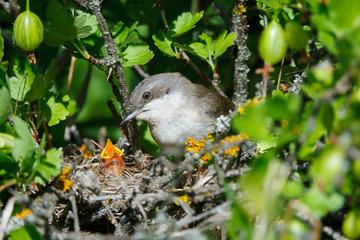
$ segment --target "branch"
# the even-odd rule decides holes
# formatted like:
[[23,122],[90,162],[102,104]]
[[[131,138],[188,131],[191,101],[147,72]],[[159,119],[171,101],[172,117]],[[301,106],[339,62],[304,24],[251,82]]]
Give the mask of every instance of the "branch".
[[216,81],[212,81],[195,65],[185,52],[180,49],[180,51],[182,51],[180,59],[182,61],[189,65],[189,66],[209,84],[214,88],[216,92],[226,98],[228,98],[226,95],[217,84],[217,82]]
[[247,0],[235,0],[235,5],[233,10],[232,19],[234,33],[237,33],[237,38],[235,39],[236,51],[237,49],[236,55],[237,54],[234,62],[235,66],[234,75],[234,93],[233,100],[236,105],[239,106],[246,102],[248,97],[248,84],[249,80],[247,74],[250,70],[247,64],[247,62],[251,54],[247,46],[247,41],[248,37],[247,30],[247,20],[245,4],[247,3]]
[[[102,1],[100,0],[84,0],[85,5],[93,12],[97,19],[100,30],[104,39],[105,45],[107,49],[109,55],[108,59],[111,59],[109,66],[114,69],[117,80],[119,93],[118,94],[114,92],[114,94],[120,96],[120,101],[122,109],[127,115],[130,111],[130,94],[119,58],[118,58],[116,45],[110,32],[105,19],[102,15],[100,5]],[[133,119],[128,125],[129,135],[127,136],[132,147],[132,151],[135,152],[140,149],[140,141],[138,131],[136,125],[136,123]]]

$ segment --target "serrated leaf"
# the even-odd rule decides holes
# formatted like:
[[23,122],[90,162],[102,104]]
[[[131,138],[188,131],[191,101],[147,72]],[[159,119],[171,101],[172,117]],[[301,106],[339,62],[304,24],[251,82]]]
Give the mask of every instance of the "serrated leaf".
[[31,102],[32,102],[42,97],[43,94],[46,88],[46,84],[44,81],[42,76],[36,76],[33,83],[32,84],[30,90],[26,93],[25,98],[26,101]]
[[62,151],[61,151],[57,149],[53,148],[47,151],[45,156],[41,156],[40,161],[36,167],[35,171],[34,180],[35,183],[44,184],[52,177],[59,175],[61,171],[62,155]]
[[82,11],[80,10],[76,10],[76,14],[79,15],[75,17],[74,21],[74,25],[76,29],[76,36],[78,39],[85,38],[96,32],[96,31],[98,27],[98,23],[96,17],[96,16],[90,14]]
[[185,33],[191,29],[194,28],[196,23],[202,18],[204,11],[200,11],[202,12],[198,12],[193,15],[189,12],[185,12],[180,15],[173,23],[175,27],[170,30],[174,32],[175,33],[171,36],[175,37],[179,36]]
[[171,47],[172,42],[172,38],[169,36],[163,31],[158,31],[160,32],[156,35],[153,35],[152,37],[154,41],[154,43],[159,49],[161,51],[167,55],[171,57],[175,57],[175,53],[173,51]]
[[33,68],[29,61],[27,57],[23,56],[22,56],[15,59],[15,62],[13,66],[13,71],[16,77],[21,78],[26,74],[31,81],[34,79],[35,75]]
[[213,44],[214,52],[214,57],[215,59],[220,56],[226,51],[228,47],[232,46],[233,43],[237,36],[235,33],[229,33],[228,35],[226,30],[223,30],[220,34],[217,39],[215,39]]
[[210,55],[208,50],[207,49],[205,44],[198,42],[196,42],[189,45],[189,46],[193,51],[195,54],[204,59],[207,59]]
[[51,24],[50,28],[45,30],[44,39],[45,43],[51,46],[56,46],[60,45],[69,40],[75,39],[77,35],[77,30],[74,25],[74,21],[75,21],[74,17],[68,9],[64,7],[57,1],[53,1],[47,6],[46,16]]
[[26,57],[20,57],[16,59],[13,67],[13,71],[15,75],[9,79],[9,86],[10,94],[13,99],[17,99],[20,101],[24,101],[24,99],[26,94],[30,89],[32,84],[35,77],[35,75],[32,69],[32,67]]
[[30,90],[31,86],[32,83],[28,77],[24,76],[23,80],[16,77],[11,77],[9,80],[9,85],[11,97],[16,100],[20,101],[24,101],[27,93]]
[[1,34],[1,29],[0,32],[0,62],[1,62],[4,55],[4,40]]
[[196,54],[191,47],[186,45],[180,44],[176,42],[174,42],[173,45],[174,47],[179,48],[185,51],[193,54],[196,55]]
[[16,116],[14,119],[15,141],[15,146],[14,146],[12,154],[14,159],[18,161],[21,159],[21,165],[20,163],[21,168],[21,172],[27,171],[32,168],[33,165],[35,160],[34,155],[36,148],[28,126],[23,120]]
[[58,69],[55,66],[55,59],[53,59],[50,64],[48,68],[46,70],[44,76],[44,82],[47,84],[55,79]]
[[125,67],[132,67],[137,65],[141,65],[145,64],[152,59],[154,55],[152,51],[150,50],[148,45],[129,45],[125,50],[124,52],[125,56],[121,59],[122,61],[122,65]]
[[10,114],[11,114],[12,110],[11,103],[11,98],[8,89],[7,90],[4,86],[3,88],[0,88],[0,124],[4,123],[7,119]]
[[205,48],[206,50],[209,54],[209,56],[214,54],[213,42],[211,37],[208,35],[204,33],[202,33],[199,37],[201,40],[205,42]]
[[55,96],[51,96],[45,101],[47,102],[42,102],[41,107],[49,126],[52,126],[58,124],[61,120],[65,120],[66,118],[69,114],[68,108],[69,102],[70,99],[68,95],[63,96],[63,97],[59,96],[55,98]]
[[118,22],[114,27],[114,29],[113,34],[115,43],[121,48],[122,47],[125,45],[126,41],[129,36],[135,29],[138,23],[139,22],[135,22],[129,29],[123,22]]
[[26,93],[25,98],[26,101],[32,102],[39,99],[46,94],[47,91],[49,87],[49,82],[53,80],[54,80],[55,77],[57,72],[57,69],[55,69],[55,59],[53,59],[50,64],[48,68],[45,72],[44,76],[36,76],[33,83],[32,82],[31,89]]

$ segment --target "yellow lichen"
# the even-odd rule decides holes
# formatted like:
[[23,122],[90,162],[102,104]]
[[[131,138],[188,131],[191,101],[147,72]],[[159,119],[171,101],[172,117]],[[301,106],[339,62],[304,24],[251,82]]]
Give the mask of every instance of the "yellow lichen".
[[[185,195],[177,196],[176,197],[176,198],[181,200],[185,203],[188,203],[189,202],[189,198],[188,194],[183,194]],[[171,192],[182,191],[188,189],[188,187],[184,187],[183,189],[177,189],[175,188],[171,190]],[[176,200],[174,200],[174,203],[178,206],[180,205],[178,201]]]
[[23,210],[19,213],[17,213],[16,212],[15,217],[22,219],[23,219],[27,216],[31,215],[32,211],[29,209],[27,208]]
[[244,5],[238,5],[236,6],[235,6],[233,10],[236,15],[241,15],[241,14],[246,12],[246,9]]
[[256,97],[255,97],[251,100],[250,100],[244,104],[241,108],[238,109],[239,114],[241,114],[241,115],[245,113],[245,110],[246,108],[251,106],[252,107],[256,106],[260,103],[264,101],[264,98],[259,99]]
[[[247,134],[240,133],[235,135],[225,137],[224,139],[220,141],[220,143],[225,144],[232,143],[240,141],[249,139],[249,135]],[[230,156],[237,157],[238,155],[239,150],[240,152],[240,147],[238,146],[232,146],[232,147],[225,149],[224,152],[225,156]]]
[[210,133],[208,133],[207,138],[207,140],[208,138],[210,142],[213,142],[214,140],[214,136]]
[[67,178],[67,174],[68,176],[70,173],[70,169],[67,165],[62,171],[59,177],[60,181],[62,182],[63,188],[63,192],[65,192],[71,189],[71,187],[75,184],[72,181]]
[[85,148],[87,147],[83,144],[80,148],[81,152],[82,150],[83,156],[85,159],[93,157],[93,155],[91,151]]
[[205,149],[205,142],[206,142],[204,138],[200,142],[196,140],[192,137],[191,137],[189,138],[188,138],[185,144],[186,146],[186,151],[189,152],[193,152],[191,153],[196,154],[201,151]]

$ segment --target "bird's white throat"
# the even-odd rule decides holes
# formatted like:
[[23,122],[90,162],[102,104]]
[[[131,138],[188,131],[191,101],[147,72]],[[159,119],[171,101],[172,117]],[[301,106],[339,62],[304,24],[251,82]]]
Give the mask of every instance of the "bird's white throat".
[[193,101],[188,101],[190,96],[185,96],[183,92],[178,91],[171,94],[167,94],[158,99],[154,99],[144,106],[140,114],[137,115],[136,119],[145,121],[149,123],[152,135],[157,142],[160,143],[161,147],[173,154],[181,154],[184,152],[178,152],[184,149],[187,138],[194,137],[199,140],[214,130],[214,124],[213,119],[210,119],[205,113],[201,111],[195,106]]

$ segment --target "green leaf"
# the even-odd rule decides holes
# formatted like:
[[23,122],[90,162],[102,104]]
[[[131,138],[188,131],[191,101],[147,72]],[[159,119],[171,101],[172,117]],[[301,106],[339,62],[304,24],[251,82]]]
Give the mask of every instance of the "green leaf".
[[41,98],[46,88],[46,84],[44,81],[42,76],[36,76],[33,83],[32,84],[30,90],[26,93],[25,98],[28,102],[32,102],[36,100]]
[[306,193],[302,198],[302,202],[303,202],[309,207],[311,211],[315,216],[320,217],[324,216],[328,211],[335,211],[341,208],[343,205],[345,201],[344,196],[336,192],[332,192],[329,194],[327,194],[314,185],[306,192]]
[[55,69],[55,59],[53,59],[48,68],[45,72],[45,76],[36,76],[33,83],[32,84],[30,90],[26,93],[25,98],[28,102],[32,102],[36,100],[38,100],[46,94],[49,87],[49,82],[54,80],[57,72],[57,69]]
[[8,89],[7,90],[4,86],[3,88],[0,88],[0,124],[1,124],[6,121],[8,117],[12,112],[11,99]]
[[228,47],[232,46],[234,40],[235,40],[237,36],[235,33],[229,33],[228,35],[226,30],[223,30],[220,34],[217,39],[215,39],[213,44],[214,46],[214,53],[215,51],[214,57],[215,59],[220,56],[226,51]]
[[195,25],[203,16],[204,11],[200,11],[202,12],[198,12],[193,15],[189,12],[185,12],[180,15],[173,23],[175,27],[170,30],[174,32],[175,33],[171,36],[175,37],[179,36],[185,33],[191,29],[195,27]]
[[40,161],[37,165],[35,170],[34,181],[35,183],[44,184],[52,177],[59,175],[61,171],[62,155],[62,151],[61,151],[57,149],[53,148],[47,151],[45,156],[41,156]]
[[6,154],[1,154],[0,152],[0,169],[2,169],[6,171],[6,173],[12,177],[16,177],[16,174],[18,170],[18,165],[11,156]]
[[74,25],[74,21],[75,21],[74,17],[68,9],[64,7],[57,1],[51,1],[47,8],[46,16],[50,23],[51,23],[51,27],[46,30],[44,34],[44,39],[45,43],[51,46],[57,46],[62,44],[67,41],[71,41],[77,37],[77,30]]
[[1,34],[1,29],[0,32],[0,62],[1,62],[4,55],[4,40]]
[[161,51],[167,55],[171,57],[175,57],[175,54],[172,49],[171,45],[173,42],[171,36],[170,36],[163,31],[161,29],[157,35],[153,35],[152,37],[154,41],[154,43],[159,49]]
[[25,226],[17,229],[10,232],[10,235],[9,240],[19,240],[17,239],[26,240],[41,240],[43,239],[41,235],[37,229],[34,225],[28,225],[30,226]]
[[154,55],[152,51],[150,50],[148,45],[129,45],[125,50],[124,52],[125,56],[121,59],[124,67],[132,67],[137,65],[141,65],[145,64],[152,59]]
[[17,161],[21,158],[21,170],[22,172],[30,170],[34,163],[35,159],[33,158],[36,148],[35,146],[33,137],[32,137],[29,129],[28,126],[23,120],[16,116],[14,119],[14,123],[15,137],[16,137],[15,142],[15,146],[14,146],[12,154],[15,160]]
[[75,17],[74,21],[74,25],[76,29],[76,36],[78,39],[85,38],[96,32],[96,31],[98,27],[98,23],[96,17],[96,16],[90,14],[82,11],[81,10],[77,10],[75,11],[78,16]]
[[7,61],[0,63],[0,87],[2,86],[6,86],[4,87],[8,88],[8,77],[7,73],[8,63]]
[[202,33],[199,37],[201,40],[205,42],[205,48],[209,55],[210,56],[214,54],[213,42],[211,37],[208,35],[204,33]]
[[207,49],[205,44],[198,42],[194,42],[196,43],[191,43],[189,46],[196,55],[204,59],[207,59],[210,55],[208,49]]
[[10,94],[13,99],[17,99],[20,101],[24,101],[26,93],[29,91],[33,82],[35,77],[35,73],[33,71],[28,59],[25,57],[21,57],[16,59],[14,64],[13,71],[16,75],[9,79],[9,84]]
[[114,38],[115,43],[121,48],[122,47],[125,45],[126,41],[131,33],[134,31],[138,23],[139,22],[135,22],[130,28],[126,27],[124,23],[122,22],[118,22],[114,27],[113,33],[112,34]]
[[0,149],[10,149],[14,148],[15,144],[15,139],[12,135],[4,133],[1,133],[0,131]]
[[58,124],[61,120],[65,120],[66,118],[69,114],[68,108],[70,97],[67,95],[62,96],[59,96],[55,98],[55,96],[51,96],[46,100],[45,101],[47,102],[42,102],[41,107],[49,126],[52,126]]
[[215,64],[213,62],[212,57],[214,53],[214,50],[212,38],[208,35],[204,33],[203,33],[198,37],[206,44],[199,42],[192,43],[188,46],[191,48],[192,48],[192,52],[190,50],[190,53],[192,53],[198,56],[199,57],[204,59],[210,66],[213,70],[215,68]]

